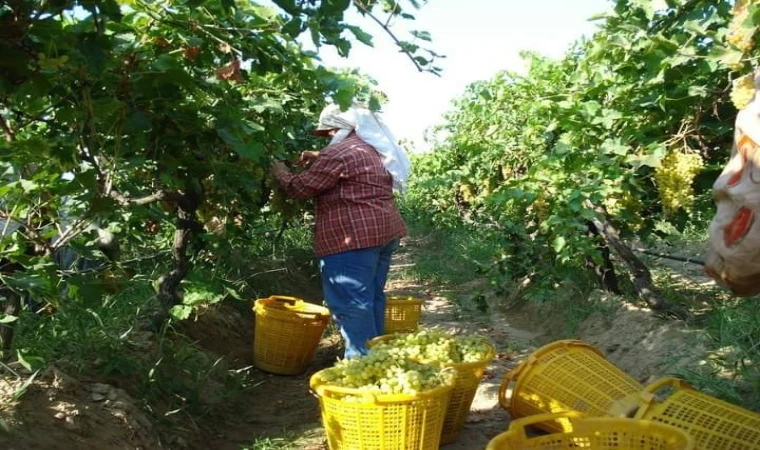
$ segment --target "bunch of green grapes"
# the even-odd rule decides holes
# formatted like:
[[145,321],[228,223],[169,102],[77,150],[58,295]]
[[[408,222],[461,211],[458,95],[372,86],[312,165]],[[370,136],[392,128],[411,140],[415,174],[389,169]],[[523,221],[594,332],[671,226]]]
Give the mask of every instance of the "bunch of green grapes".
[[610,215],[619,219],[624,219],[628,229],[635,232],[640,230],[644,224],[644,219],[642,214],[643,204],[641,200],[633,195],[628,189],[622,192],[613,194],[605,198],[602,202],[605,209]]
[[414,333],[398,334],[373,346],[371,351],[379,350],[394,349],[407,358],[424,363],[431,363],[450,364],[476,362],[482,361],[488,357],[492,349],[486,340],[477,335],[471,335],[455,336],[438,329],[424,329]]
[[733,80],[730,96],[732,102],[738,110],[742,109],[753,99],[755,92],[754,78],[753,74],[748,74]]
[[628,212],[634,214],[641,210],[641,202],[628,191],[612,195],[605,198],[602,203],[608,213],[613,216],[617,216],[623,212]]
[[692,185],[694,179],[704,166],[704,162],[700,155],[690,152],[674,150],[669,152],[655,171],[655,178],[665,214],[670,215],[682,208],[688,210],[694,200]]
[[357,358],[341,360],[334,366],[323,371],[320,379],[327,385],[357,389],[361,393],[365,392],[382,395],[401,394],[415,395],[420,392],[430,390],[441,386],[453,384],[456,373],[452,370],[413,361],[405,356],[403,352],[394,348],[373,348],[370,354]]
[[539,220],[543,221],[547,220],[550,214],[550,206],[543,193],[535,199],[531,205],[532,210],[535,212],[536,216]]
[[738,49],[745,53],[751,50],[753,46],[753,37],[755,29],[744,26],[744,23],[748,16],[749,12],[748,5],[752,1],[744,0],[737,0],[733,9],[733,16],[728,28],[726,36],[727,41]]
[[475,195],[473,191],[472,186],[468,184],[463,184],[459,186],[459,192],[465,202],[472,203],[475,199]]

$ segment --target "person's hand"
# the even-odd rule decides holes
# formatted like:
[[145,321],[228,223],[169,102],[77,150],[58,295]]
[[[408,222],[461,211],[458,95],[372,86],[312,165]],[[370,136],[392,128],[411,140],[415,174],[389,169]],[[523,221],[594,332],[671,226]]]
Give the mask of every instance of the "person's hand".
[[270,168],[270,172],[275,178],[282,174],[289,173],[289,170],[285,164],[281,161],[277,161],[273,162]]
[[301,153],[301,154],[296,164],[300,167],[307,167],[311,165],[317,158],[320,152],[316,151],[305,151]]

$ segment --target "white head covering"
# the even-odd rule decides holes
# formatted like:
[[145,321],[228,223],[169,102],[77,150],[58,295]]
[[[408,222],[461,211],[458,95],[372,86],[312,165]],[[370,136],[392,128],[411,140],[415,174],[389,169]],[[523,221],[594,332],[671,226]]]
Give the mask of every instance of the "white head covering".
[[342,112],[339,106],[334,104],[326,107],[320,115],[317,131],[337,129],[337,133],[331,140],[330,145],[343,141],[353,130],[365,142],[375,148],[382,157],[383,163],[386,169],[393,176],[393,188],[403,193],[405,183],[410,171],[411,163],[406,153],[397,143],[393,135],[378,115],[367,108],[357,104]]

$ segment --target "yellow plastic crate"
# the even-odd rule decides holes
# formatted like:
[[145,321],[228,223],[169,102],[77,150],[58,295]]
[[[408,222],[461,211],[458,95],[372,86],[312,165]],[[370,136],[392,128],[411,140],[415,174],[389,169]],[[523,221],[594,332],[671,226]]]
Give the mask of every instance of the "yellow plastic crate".
[[639,407],[634,417],[671,425],[680,428],[693,437],[699,447],[706,450],[760,450],[760,414],[742,408],[697,391],[685,381],[674,378],[664,378],[649,385],[641,395]]
[[439,449],[441,432],[453,385],[443,386],[413,395],[376,395],[355,389],[332,386],[324,382],[321,371],[314,374],[310,380],[311,391],[318,397],[329,448],[335,450],[435,450]]
[[[671,426],[655,422],[623,418],[597,417],[584,419],[583,414],[574,411],[541,414],[512,421],[507,431],[497,436],[489,442],[486,450],[564,450],[579,449],[602,450],[695,450],[694,440],[681,430]],[[529,437],[525,428],[532,425],[545,428],[558,428],[564,430],[551,434]],[[555,425],[547,426],[550,422]]]
[[277,374],[291,375],[304,372],[312,360],[330,317],[329,309],[292,297],[273,296],[256,300],[254,307],[255,316],[254,349],[253,365],[262,370]]
[[[537,350],[506,375],[501,384],[499,392],[499,402],[504,409],[508,410],[513,418],[519,418],[545,413],[550,413],[570,410],[582,412],[589,416],[608,416],[608,411],[621,400],[642,391],[644,386],[607,361],[599,350],[581,341],[573,340],[561,340],[549,344]],[[537,424],[547,431],[561,431],[555,423],[550,421]]]
[[[464,425],[481,379],[486,368],[494,358],[496,352],[494,347],[489,342],[485,341],[490,346],[490,353],[482,360],[477,362],[463,363],[442,364],[442,367],[450,367],[456,370],[456,377],[449,404],[446,413],[440,444],[443,445],[456,441]],[[374,338],[367,344],[369,348],[378,343],[394,337],[389,335],[385,335]]]
[[412,332],[416,331],[419,325],[423,300],[412,297],[391,296],[386,299],[384,334],[391,334],[401,332]]

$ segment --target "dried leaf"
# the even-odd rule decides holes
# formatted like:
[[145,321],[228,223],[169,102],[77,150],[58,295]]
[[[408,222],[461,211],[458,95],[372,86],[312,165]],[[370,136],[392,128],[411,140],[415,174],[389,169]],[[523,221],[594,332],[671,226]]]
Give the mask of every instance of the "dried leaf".
[[184,57],[189,60],[194,61],[196,60],[199,55],[201,48],[200,46],[193,46],[189,47],[186,47],[184,51]]
[[229,64],[225,66],[221,67],[216,70],[216,75],[218,79],[223,80],[232,80],[240,83],[244,81],[242,75],[240,71],[240,61],[236,59]]
[[169,47],[169,43],[165,38],[158,36],[160,37],[155,37],[153,40],[154,45],[162,49]]

